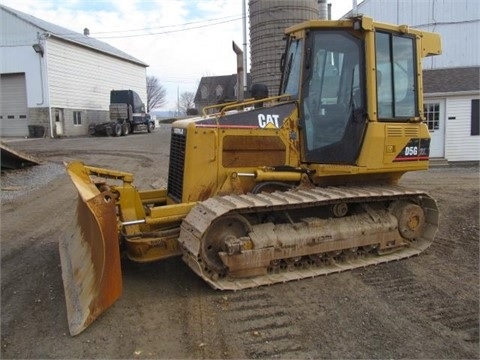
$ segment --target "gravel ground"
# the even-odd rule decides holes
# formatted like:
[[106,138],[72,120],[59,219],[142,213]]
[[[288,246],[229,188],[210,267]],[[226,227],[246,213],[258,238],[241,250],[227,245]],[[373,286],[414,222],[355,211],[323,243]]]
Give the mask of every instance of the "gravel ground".
[[48,162],[42,164],[15,170],[2,171],[1,182],[1,191],[0,195],[1,203],[4,204],[8,203],[20,197],[27,195],[34,190],[46,185],[53,180],[65,174],[65,167],[59,164]]

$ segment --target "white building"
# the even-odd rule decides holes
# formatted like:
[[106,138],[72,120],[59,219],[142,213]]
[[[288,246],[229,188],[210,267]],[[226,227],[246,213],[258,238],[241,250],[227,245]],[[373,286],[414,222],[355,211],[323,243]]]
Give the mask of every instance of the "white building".
[[87,134],[89,123],[107,121],[111,90],[131,89],[137,92],[146,104],[146,70],[147,64],[103,42],[39,19],[8,7],[0,5],[0,136],[74,136]]
[[[357,13],[373,17],[376,21],[408,25],[413,28],[440,33],[442,40],[442,55],[429,57],[424,62],[424,89],[425,111],[432,138],[430,152],[431,157],[444,158],[450,161],[480,161],[480,121],[479,117],[480,83],[480,0],[365,0],[357,6]],[[351,12],[345,16],[351,16]]]

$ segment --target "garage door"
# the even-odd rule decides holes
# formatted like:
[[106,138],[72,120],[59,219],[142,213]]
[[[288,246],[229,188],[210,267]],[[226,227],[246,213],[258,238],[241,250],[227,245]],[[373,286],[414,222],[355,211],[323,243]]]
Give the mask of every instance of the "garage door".
[[4,74],[0,75],[0,130],[1,136],[28,136],[27,101],[26,96],[25,73],[19,74]]

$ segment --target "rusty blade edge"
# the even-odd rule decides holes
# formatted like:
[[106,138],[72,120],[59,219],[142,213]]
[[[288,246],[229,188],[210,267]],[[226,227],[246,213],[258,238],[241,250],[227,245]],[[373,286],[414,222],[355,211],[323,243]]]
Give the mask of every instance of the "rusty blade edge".
[[[60,238],[59,245],[62,273],[69,329],[71,336],[76,335],[83,331],[89,324],[88,321],[90,314],[90,305],[93,301],[93,295],[90,291],[86,291],[86,287],[91,287],[95,277],[91,253],[91,249],[87,241],[84,240],[81,228],[77,222],[78,218],[78,210],[79,204],[75,215],[74,220],[70,226],[71,233],[65,235]],[[89,285],[85,284],[87,279]],[[89,298],[85,298],[88,294]]]
[[[77,210],[70,227],[71,232],[62,237],[59,242],[59,247],[62,269],[62,276],[64,285],[69,331],[72,336],[80,333],[85,329],[102,313],[120,297],[122,289],[120,258],[114,204],[105,202],[105,197],[100,193],[85,203],[80,193],[78,197]],[[80,192],[81,188],[76,187]]]

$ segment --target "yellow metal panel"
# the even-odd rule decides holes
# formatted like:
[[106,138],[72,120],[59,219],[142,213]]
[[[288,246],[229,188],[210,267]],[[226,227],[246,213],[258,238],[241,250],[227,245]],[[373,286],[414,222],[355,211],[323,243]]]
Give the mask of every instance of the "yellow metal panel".
[[214,194],[214,190],[218,185],[218,130],[215,128],[196,128],[193,122],[187,128],[187,139],[185,149],[185,161],[183,185],[183,202],[188,202],[204,200]]
[[364,142],[358,161],[358,166],[367,168],[372,169],[380,169],[383,165],[383,159],[384,137],[384,123],[372,122],[368,124]]
[[176,218],[181,219],[186,216],[196,203],[192,202],[190,203],[184,203],[171,205],[167,205],[156,207],[151,208],[149,216],[147,219],[147,224],[153,224],[164,223],[166,218]]
[[441,39],[439,34],[435,33],[426,32],[422,32],[421,37],[421,45],[422,57],[424,57],[434,55],[438,55],[442,53]]
[[286,147],[279,136],[264,136],[262,135],[254,136],[250,135],[228,135],[223,137],[222,152],[222,163],[223,167],[227,168],[259,166],[273,166],[284,165],[286,158]]
[[166,203],[167,199],[167,189],[157,189],[153,190],[149,190],[139,191],[139,193],[141,200],[143,204],[154,203]]
[[377,79],[376,68],[375,43],[375,33],[371,31],[365,34],[365,56],[366,54],[365,63],[366,90],[367,92],[366,96],[367,108],[367,117],[369,121],[377,121],[377,88],[376,83]]

